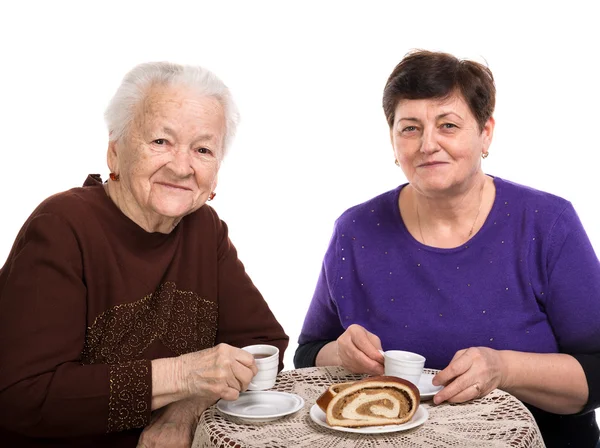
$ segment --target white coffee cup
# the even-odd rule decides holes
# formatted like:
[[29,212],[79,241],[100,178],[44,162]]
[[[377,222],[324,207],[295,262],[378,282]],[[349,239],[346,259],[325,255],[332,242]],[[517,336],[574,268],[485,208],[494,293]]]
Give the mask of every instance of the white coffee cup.
[[262,345],[260,344],[243,347],[244,350],[250,353],[254,356],[256,366],[258,370],[248,387],[248,390],[266,390],[272,388],[275,384],[278,371],[279,361],[279,350],[277,347],[270,345]]
[[385,375],[394,376],[404,379],[418,386],[419,380],[423,371],[426,358],[416,353],[397,350],[390,350],[381,353],[384,355],[384,369]]

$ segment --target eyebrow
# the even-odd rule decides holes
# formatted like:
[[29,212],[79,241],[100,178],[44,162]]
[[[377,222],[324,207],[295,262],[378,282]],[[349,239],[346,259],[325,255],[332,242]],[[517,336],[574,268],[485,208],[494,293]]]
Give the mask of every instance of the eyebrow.
[[[194,142],[199,142],[210,141],[215,139],[215,135],[208,133],[206,134],[202,134],[198,136],[198,137],[194,139]],[[162,128],[162,132],[163,132],[170,135],[171,136],[176,136],[176,132],[172,129],[168,127],[164,126]]]
[[[436,120],[440,119],[445,118],[450,115],[454,115],[463,120],[463,119],[460,115],[455,112],[448,112],[435,116]],[[421,120],[415,117],[401,117],[403,118],[399,118],[398,122],[403,121],[408,121],[421,122]]]

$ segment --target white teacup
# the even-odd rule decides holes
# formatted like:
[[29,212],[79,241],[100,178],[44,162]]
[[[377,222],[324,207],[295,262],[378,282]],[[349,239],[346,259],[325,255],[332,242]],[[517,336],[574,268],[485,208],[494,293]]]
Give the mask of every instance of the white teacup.
[[389,350],[381,353],[384,355],[384,369],[385,375],[395,376],[409,381],[417,386],[423,371],[426,358],[416,353],[397,350]]
[[252,345],[241,348],[254,356],[258,372],[253,378],[247,389],[249,390],[266,390],[272,388],[275,384],[278,371],[279,359],[279,350],[277,347],[270,345]]

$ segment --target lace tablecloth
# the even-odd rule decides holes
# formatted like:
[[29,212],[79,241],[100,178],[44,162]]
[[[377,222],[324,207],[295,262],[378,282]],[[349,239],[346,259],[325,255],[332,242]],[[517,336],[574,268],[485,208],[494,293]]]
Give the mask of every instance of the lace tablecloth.
[[359,379],[364,376],[351,374],[342,367],[321,367],[282,371],[273,390],[294,393],[306,399],[304,407],[296,413],[271,422],[250,424],[222,414],[214,406],[205,411],[200,420],[192,448],[224,447],[235,448],[259,447],[266,448],[301,447],[322,448],[409,447],[413,448],[430,447],[479,447],[483,448],[504,447],[544,447],[541,435],[533,417],[524,405],[510,394],[497,390],[480,399],[457,405],[443,404],[435,407],[431,402],[423,402],[429,413],[429,419],[421,426],[401,432],[371,435],[340,432],[321,427],[312,421],[309,415],[310,408],[330,384]]

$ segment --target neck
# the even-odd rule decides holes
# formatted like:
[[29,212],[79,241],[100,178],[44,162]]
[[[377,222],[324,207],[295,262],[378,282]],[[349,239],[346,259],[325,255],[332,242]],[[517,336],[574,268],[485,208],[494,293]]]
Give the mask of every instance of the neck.
[[103,185],[106,193],[113,202],[121,211],[125,215],[148,233],[157,233],[169,234],[178,224],[181,218],[172,218],[159,215],[155,213],[149,213],[144,211],[133,198],[132,194],[124,189],[123,184],[111,181]]
[[488,178],[482,173],[478,173],[462,190],[454,194],[441,197],[432,197],[420,192],[413,188],[411,189],[413,205],[417,221],[418,239],[424,244],[439,247],[455,247],[465,242],[478,231],[489,211],[482,213],[485,186]]

